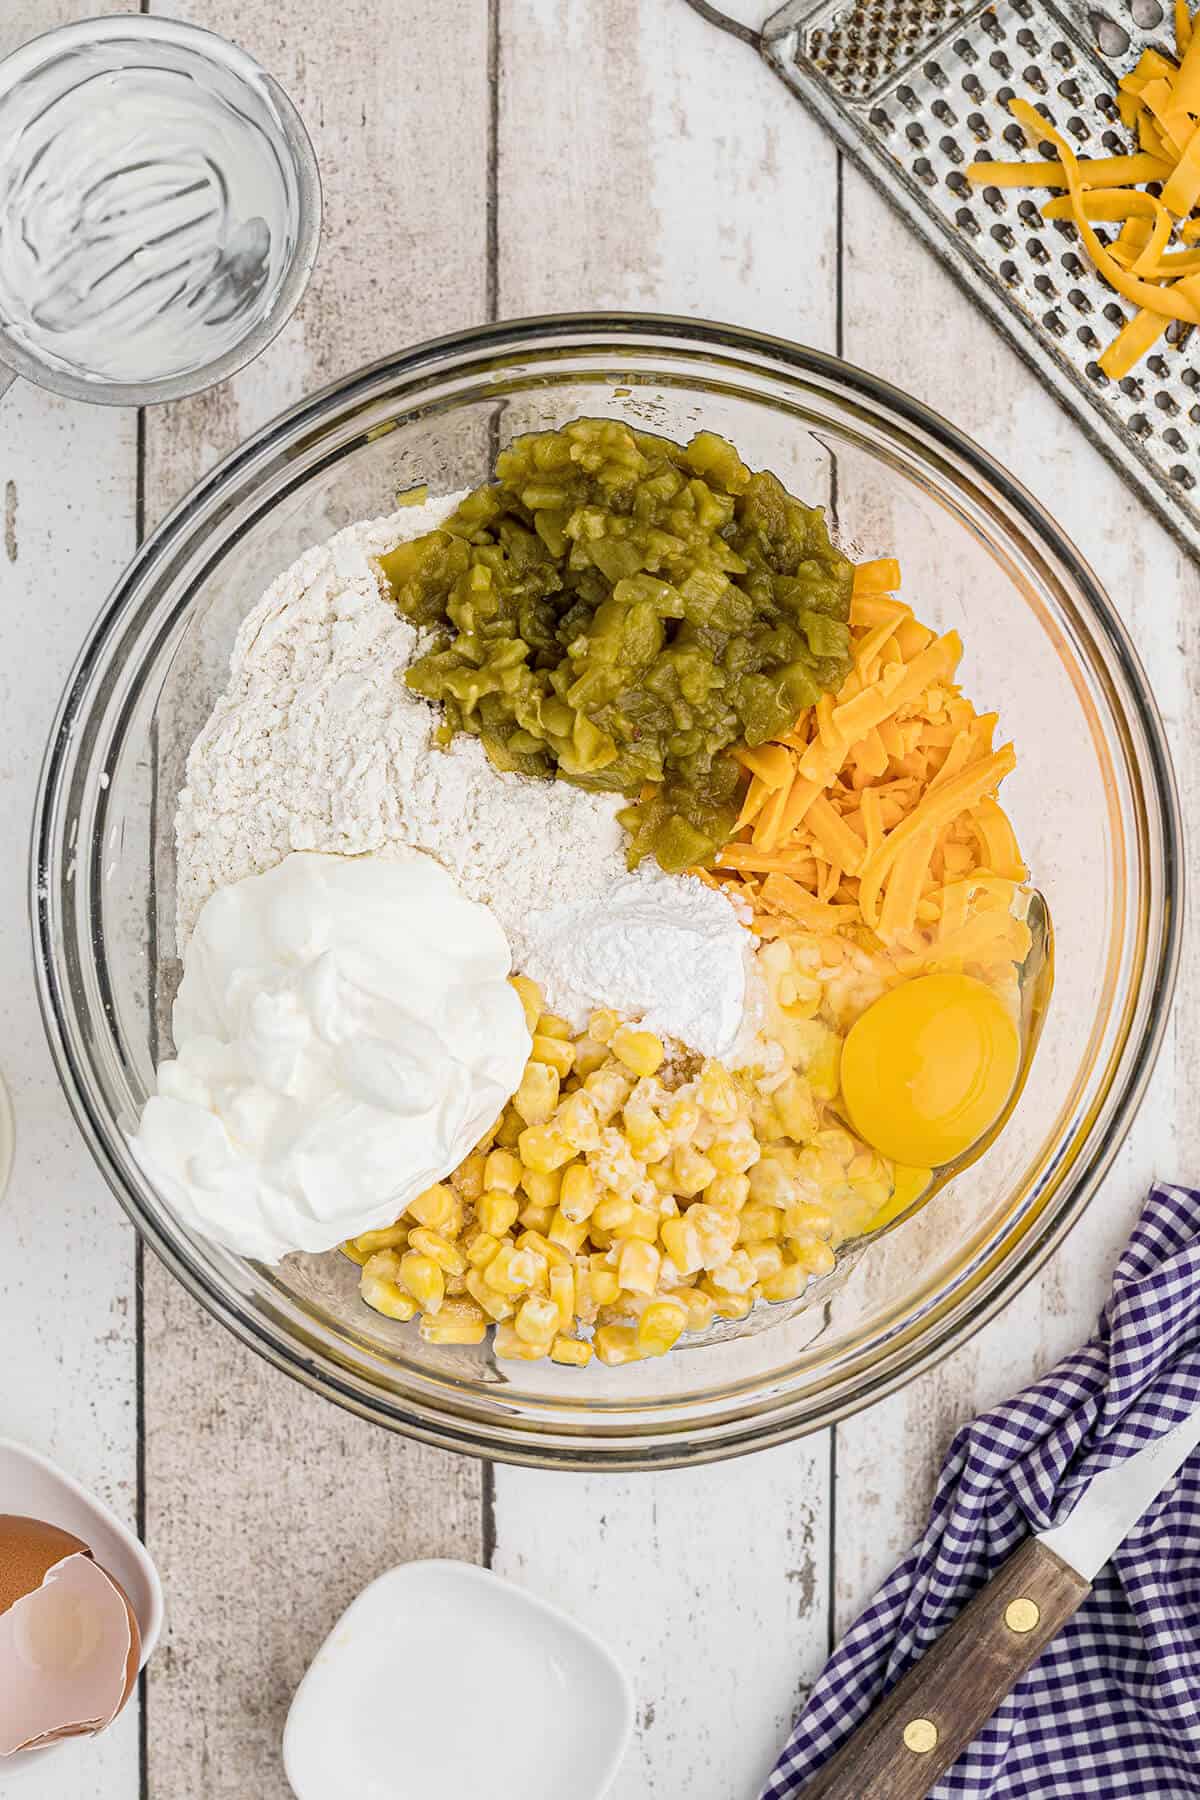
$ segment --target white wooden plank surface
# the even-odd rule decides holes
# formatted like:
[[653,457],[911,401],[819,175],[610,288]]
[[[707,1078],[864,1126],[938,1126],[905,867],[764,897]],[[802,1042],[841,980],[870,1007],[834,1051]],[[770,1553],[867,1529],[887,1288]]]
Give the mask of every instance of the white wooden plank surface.
[[[918,1529],[939,1455],[957,1423],[1022,1382],[1086,1333],[1149,1174],[1193,1174],[1200,1136],[1188,1105],[1200,994],[1200,935],[1191,933],[1175,1030],[1146,1108],[1102,1199],[1043,1276],[961,1353],[867,1415],[827,1434],[740,1462],[683,1473],[589,1478],[479,1468],[368,1430],[266,1369],[199,1313],[152,1261],[146,1280],[146,1520],[167,1584],[171,1627],[149,1687],[147,1793],[155,1800],[274,1800],[286,1794],[277,1752],[282,1712],[307,1657],[350,1594],[392,1560],[433,1553],[480,1559],[494,1530],[494,1566],[571,1609],[618,1650],[639,1687],[638,1735],[614,1800],[750,1800],[828,1643]],[[815,126],[747,49],[700,22],[680,0],[492,0],[494,35],[481,0],[371,0],[351,10],[305,0],[281,13],[267,0],[173,0],[162,9],[234,35],[282,77],[312,129],[326,189],[326,231],[319,271],[301,313],[254,369],[222,391],[146,417],[146,522],[151,523],[211,461],[284,404],[388,346],[481,320],[493,295],[502,314],[611,305],[721,317],[835,348],[838,237],[836,156]],[[1141,641],[1178,755],[1186,811],[1200,800],[1197,701],[1186,671],[1197,650],[1197,575],[870,189],[845,175],[844,352],[920,394],[994,449],[1059,516],[1106,579]],[[21,858],[0,879],[0,951],[6,958],[5,1053],[19,1112],[19,1158],[11,1194],[0,1206],[0,1352],[21,1375],[0,1393],[0,1428],[45,1448],[134,1517],[136,1460],[131,1238],[77,1140],[48,1068],[29,977]],[[23,843],[45,726],[79,636],[132,543],[136,488],[133,420],[54,402],[25,390],[0,405],[0,496],[16,484],[0,543],[0,598],[20,619],[20,676],[4,678],[0,809],[10,842]],[[81,1767],[79,1800],[134,1800],[140,1789],[133,1712]],[[0,49],[90,7],[77,0],[13,0],[0,18]],[[494,167],[496,267],[487,268],[491,76],[498,96]],[[40,1800],[64,1791],[50,1768],[21,1790]]]
[[[50,1062],[35,998],[26,905],[26,847],[37,775],[50,722],[81,637],[134,546],[135,418],[109,411],[79,408],[19,384],[0,403],[0,631],[0,837],[7,849],[0,872],[0,967],[4,972],[0,1064],[12,1090],[17,1122],[17,1152],[11,1185],[0,1208],[0,1431],[45,1453],[107,1500],[129,1524],[136,1522],[135,1239],[75,1130]],[[80,1800],[133,1800],[138,1791],[138,1708],[134,1702],[102,1743],[82,1749],[72,1746],[22,1778],[21,1793],[30,1800],[61,1800],[67,1789]],[[0,12],[0,57],[30,36],[86,9],[58,0],[11,0]]]

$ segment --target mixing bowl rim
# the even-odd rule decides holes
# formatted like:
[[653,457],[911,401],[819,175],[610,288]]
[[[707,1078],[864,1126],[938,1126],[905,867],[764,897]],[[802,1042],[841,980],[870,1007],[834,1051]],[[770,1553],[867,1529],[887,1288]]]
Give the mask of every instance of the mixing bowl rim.
[[[668,315],[625,312],[582,312],[507,320],[438,337],[362,366],[322,387],[264,424],[188,491],[135,553],[114,586],[77,657],[51,728],[35,801],[30,867],[30,912],[39,1007],[57,1073],[85,1141],[124,1211],[182,1286],[237,1337],[272,1364],[350,1412],[436,1445],[495,1461],[584,1469],[682,1466],[747,1453],[823,1428],[894,1392],[965,1342],[1026,1286],[1090,1202],[1134,1118],[1161,1047],[1179,963],[1183,912],[1183,831],[1174,773],[1162,720],[1131,638],[1088,563],[1037,500],[980,446],[929,407],[868,371],[825,352],[741,327]],[[360,1392],[327,1354],[312,1355],[274,1321],[248,1311],[147,1214],[110,1153],[111,1120],[97,1115],[66,1024],[75,1004],[58,980],[49,857],[81,702],[145,576],[262,454],[299,440],[331,411],[345,419],[386,374],[394,385],[433,367],[453,375],[497,354],[589,353],[640,339],[643,351],[712,351],[815,382],[897,420],[961,464],[1006,509],[1010,522],[1070,577],[1086,627],[1114,658],[1127,693],[1119,696],[1118,716],[1139,735],[1133,747],[1146,809],[1144,824],[1162,864],[1161,893],[1149,888],[1142,965],[1127,1010],[1143,1006],[1146,1020],[1136,1041],[1130,1023],[1118,1051],[1128,1065],[1119,1088],[1114,1073],[1100,1100],[1115,1103],[1107,1128],[1043,1218],[1033,1220],[1005,1277],[964,1311],[954,1304],[930,1339],[907,1345],[897,1362],[829,1406],[812,1409],[810,1393],[774,1401],[767,1415],[739,1404],[700,1424],[701,1442],[685,1435],[696,1425],[621,1423],[621,1434],[588,1438],[499,1415],[484,1420],[468,1406],[447,1408],[412,1396]]]

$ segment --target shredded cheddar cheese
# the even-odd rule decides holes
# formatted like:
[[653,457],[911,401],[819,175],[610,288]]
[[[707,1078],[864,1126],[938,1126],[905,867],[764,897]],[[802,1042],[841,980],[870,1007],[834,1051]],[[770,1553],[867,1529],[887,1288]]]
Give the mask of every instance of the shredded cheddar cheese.
[[1017,761],[1012,745],[992,746],[997,716],[978,713],[954,682],[963,647],[956,632],[935,636],[892,591],[899,585],[899,568],[892,558],[857,567],[851,609],[853,668],[838,694],[821,698],[782,738],[734,753],[751,776],[736,832],[706,879],[735,886],[752,908],[760,936],[781,936],[796,928],[815,933],[856,933],[906,975],[922,968],[994,967],[1020,963],[1030,945],[1019,890],[1027,875],[1012,826],[996,796]]
[[[1200,36],[1186,0],[1175,0],[1174,13],[1177,60],[1149,48],[1119,81],[1116,101],[1121,120],[1138,141],[1136,152],[1099,158],[1078,157],[1066,139],[1030,103],[1014,98],[1009,106],[1033,147],[1053,147],[1058,159],[1015,163],[976,161],[964,173],[974,183],[1003,187],[1030,186],[1066,189],[1042,207],[1046,219],[1072,221],[1100,275],[1136,310],[1097,360],[1109,379],[1122,379],[1171,327],[1200,324],[1200,253],[1170,250],[1172,237],[1185,246],[1200,240],[1200,162]],[[1096,224],[1117,224],[1122,228],[1111,245],[1097,235]],[[1157,195],[1145,190],[1146,183],[1160,184]]]

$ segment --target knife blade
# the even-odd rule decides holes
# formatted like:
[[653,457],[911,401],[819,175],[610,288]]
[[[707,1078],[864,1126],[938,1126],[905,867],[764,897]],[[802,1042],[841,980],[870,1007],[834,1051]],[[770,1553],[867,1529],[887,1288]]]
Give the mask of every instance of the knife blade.
[[1065,1521],[1027,1539],[803,1790],[804,1800],[923,1800],[1086,1597],[1095,1577],[1200,1442],[1200,1405],[1182,1423],[1090,1480]]
[[1092,1479],[1065,1522],[1038,1534],[1039,1541],[1091,1582],[1176,1473],[1193,1449],[1200,1443],[1200,1405],[1188,1418],[1131,1456],[1122,1460]]

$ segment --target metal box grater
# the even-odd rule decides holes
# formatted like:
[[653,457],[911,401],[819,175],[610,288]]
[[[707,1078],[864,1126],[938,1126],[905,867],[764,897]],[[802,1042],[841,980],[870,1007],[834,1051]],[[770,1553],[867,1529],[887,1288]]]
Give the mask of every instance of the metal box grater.
[[1158,0],[1104,0],[1104,5],[1044,0],[791,0],[763,26],[759,44],[767,60],[918,231],[1189,550],[1200,555],[1200,372],[1196,331],[1176,325],[1127,378],[1113,383],[1102,374],[1095,358],[1132,311],[1093,270],[1072,223],[1042,220],[1043,191],[971,187],[961,172],[976,157],[1013,159],[1034,154],[1006,107],[1013,95],[1027,98],[1088,156],[1135,149],[1116,114],[1116,82],[1148,44],[1175,54],[1170,10]]

